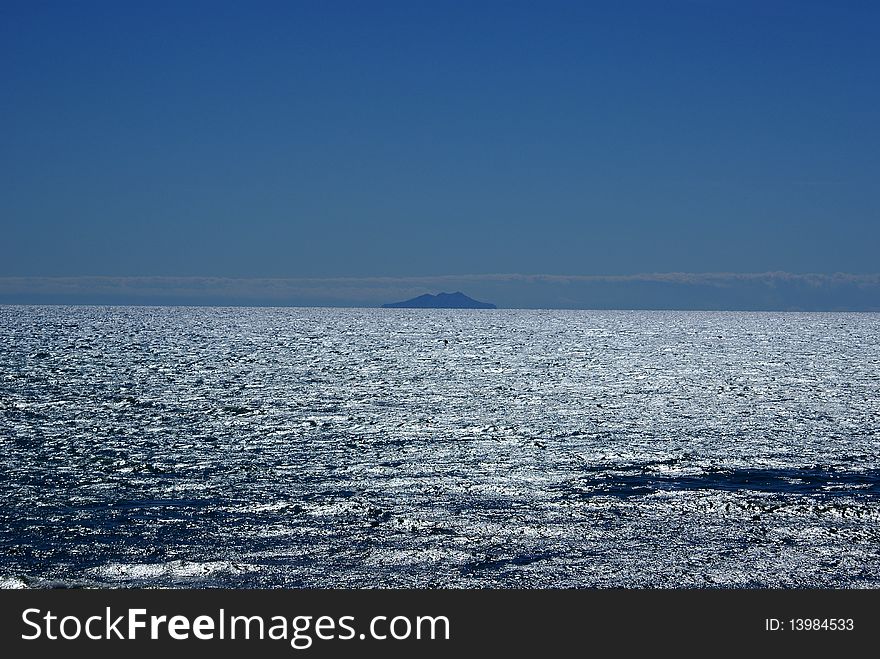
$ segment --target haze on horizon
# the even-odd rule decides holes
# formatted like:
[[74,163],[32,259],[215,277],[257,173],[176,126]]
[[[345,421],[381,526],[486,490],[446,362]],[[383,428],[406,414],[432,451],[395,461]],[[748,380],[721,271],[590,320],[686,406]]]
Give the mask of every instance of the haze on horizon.
[[880,165],[878,4],[867,2],[763,2],[678,0],[673,2],[289,3],[284,2],[64,3],[4,2],[0,9],[0,172],[4,300],[14,300],[9,281],[44,277],[397,278],[486,275],[634,275],[640,273],[876,273],[880,228]]

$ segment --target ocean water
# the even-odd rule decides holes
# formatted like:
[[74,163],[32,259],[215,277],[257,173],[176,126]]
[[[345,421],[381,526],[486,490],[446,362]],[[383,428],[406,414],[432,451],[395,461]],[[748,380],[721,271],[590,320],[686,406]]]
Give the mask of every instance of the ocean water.
[[4,307],[0,316],[0,587],[92,586],[289,587],[880,587],[880,314],[409,310],[278,308]]

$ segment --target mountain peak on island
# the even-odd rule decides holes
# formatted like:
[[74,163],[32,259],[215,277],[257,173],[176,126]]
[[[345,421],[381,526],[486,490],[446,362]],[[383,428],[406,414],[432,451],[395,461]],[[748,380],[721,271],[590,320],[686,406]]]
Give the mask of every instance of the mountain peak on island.
[[436,295],[426,294],[401,302],[383,304],[381,308],[436,308],[459,309],[496,309],[496,305],[475,300],[458,291],[453,293],[448,293],[442,292]]

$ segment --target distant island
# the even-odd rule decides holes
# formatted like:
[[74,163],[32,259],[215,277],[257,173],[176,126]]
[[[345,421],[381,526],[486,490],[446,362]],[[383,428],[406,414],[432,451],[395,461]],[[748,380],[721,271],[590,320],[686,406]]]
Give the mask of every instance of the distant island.
[[459,309],[493,309],[497,308],[495,304],[488,303],[475,300],[460,292],[452,293],[440,293],[436,295],[425,294],[412,299],[401,302],[382,304],[381,308],[436,308]]

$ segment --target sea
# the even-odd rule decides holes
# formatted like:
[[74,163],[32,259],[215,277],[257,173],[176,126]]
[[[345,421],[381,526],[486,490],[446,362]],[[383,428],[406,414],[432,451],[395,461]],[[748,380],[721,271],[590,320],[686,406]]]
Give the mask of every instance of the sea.
[[1,306],[0,311],[0,587],[375,588],[878,588],[880,576],[880,314],[620,311],[41,306]]

